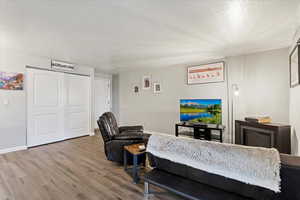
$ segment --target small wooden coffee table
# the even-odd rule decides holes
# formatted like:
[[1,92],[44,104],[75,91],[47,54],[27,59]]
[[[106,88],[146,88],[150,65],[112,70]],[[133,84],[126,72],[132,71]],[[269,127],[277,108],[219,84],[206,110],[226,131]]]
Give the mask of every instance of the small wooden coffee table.
[[142,143],[138,143],[140,144],[134,144],[126,146],[124,146],[124,170],[127,171],[127,154],[130,153],[133,157],[133,163],[132,174],[134,183],[137,184],[139,181],[140,180],[138,170],[139,172],[138,157],[140,157],[145,156],[146,152],[146,150],[141,151],[139,148],[139,146],[144,145],[146,145]]

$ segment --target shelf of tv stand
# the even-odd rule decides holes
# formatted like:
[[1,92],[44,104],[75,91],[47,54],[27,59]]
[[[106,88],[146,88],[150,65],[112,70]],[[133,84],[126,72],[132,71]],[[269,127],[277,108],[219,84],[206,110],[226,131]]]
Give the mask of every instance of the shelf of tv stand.
[[[180,135],[185,135],[191,136],[196,139],[199,139],[213,141],[223,142],[223,132],[225,128],[226,127],[220,124],[213,124],[199,123],[195,123],[181,122],[176,124],[175,125],[175,136],[177,137]],[[179,127],[182,127],[193,128],[193,132],[186,132],[188,131],[183,132],[179,132]],[[212,133],[212,132],[213,131],[215,131],[220,134]],[[191,133],[192,134],[187,134],[187,133]]]

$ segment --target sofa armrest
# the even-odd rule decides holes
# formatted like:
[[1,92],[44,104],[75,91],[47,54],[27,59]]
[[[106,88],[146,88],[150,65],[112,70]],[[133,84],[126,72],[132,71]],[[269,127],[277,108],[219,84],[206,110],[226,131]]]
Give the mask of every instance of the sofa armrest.
[[300,199],[300,192],[299,188],[300,182],[299,176],[300,178],[300,157],[291,155],[283,154],[280,155],[281,161],[281,167],[280,171],[281,181],[281,188],[280,199]]
[[300,171],[300,157],[287,154],[280,154],[281,164],[292,167],[298,168]]
[[143,132],[143,126],[139,126],[141,125],[137,126],[123,126],[119,127],[119,132],[121,133],[125,131],[127,132],[130,131],[139,132]]

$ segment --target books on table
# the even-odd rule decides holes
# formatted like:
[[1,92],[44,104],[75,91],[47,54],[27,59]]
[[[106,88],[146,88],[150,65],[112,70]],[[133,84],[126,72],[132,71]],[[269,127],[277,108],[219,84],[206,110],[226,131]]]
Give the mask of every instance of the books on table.
[[272,122],[271,117],[267,116],[253,116],[251,117],[245,117],[245,120],[249,122],[260,123],[270,123]]

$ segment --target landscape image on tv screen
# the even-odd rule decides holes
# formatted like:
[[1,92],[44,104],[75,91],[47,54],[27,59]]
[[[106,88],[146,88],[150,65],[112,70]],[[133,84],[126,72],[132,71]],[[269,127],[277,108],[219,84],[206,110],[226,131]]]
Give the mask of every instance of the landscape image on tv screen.
[[199,122],[213,124],[221,124],[222,122],[222,104],[221,99],[181,99],[180,102],[180,121],[187,122],[194,122],[192,123]]

